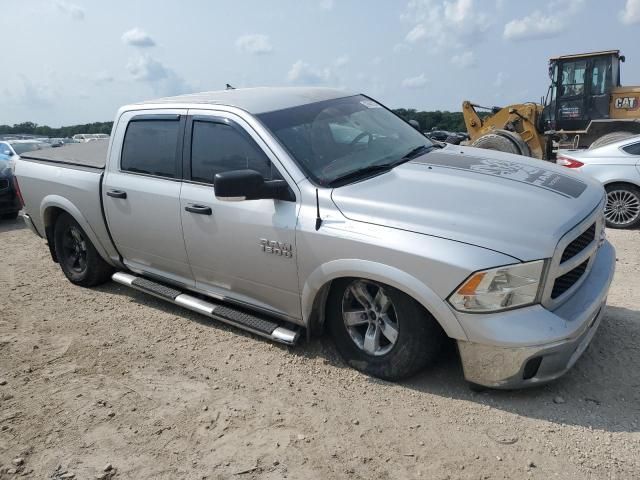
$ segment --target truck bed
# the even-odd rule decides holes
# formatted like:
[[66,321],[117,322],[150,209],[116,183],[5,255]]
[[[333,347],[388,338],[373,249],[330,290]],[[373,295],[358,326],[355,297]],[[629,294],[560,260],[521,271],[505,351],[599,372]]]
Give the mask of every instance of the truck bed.
[[109,140],[97,140],[85,143],[73,144],[68,144],[61,147],[43,149],[25,153],[21,155],[21,159],[48,162],[65,165],[103,169],[105,166]]

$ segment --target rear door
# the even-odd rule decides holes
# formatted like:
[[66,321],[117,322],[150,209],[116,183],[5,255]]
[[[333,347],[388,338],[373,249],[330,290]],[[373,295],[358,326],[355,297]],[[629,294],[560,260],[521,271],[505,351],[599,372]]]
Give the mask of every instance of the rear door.
[[[133,270],[169,279],[190,287],[195,283],[188,261],[182,234],[180,200],[182,169],[182,149],[187,110],[163,110],[146,112],[125,113],[118,123],[124,125],[124,131],[117,132],[103,185],[103,200],[109,228],[116,246],[124,258],[124,263]],[[119,156],[113,157],[113,151],[121,152]]]
[[259,171],[267,180],[284,178],[291,186],[295,186],[266,145],[244,120],[232,114],[190,110],[185,139],[185,160],[184,183],[181,196],[181,211],[185,242],[197,287],[212,294],[267,310],[273,313],[294,319],[300,317],[300,308],[295,245],[295,230],[298,208],[296,202],[268,199],[231,202],[216,200],[213,184],[215,173],[248,168]]

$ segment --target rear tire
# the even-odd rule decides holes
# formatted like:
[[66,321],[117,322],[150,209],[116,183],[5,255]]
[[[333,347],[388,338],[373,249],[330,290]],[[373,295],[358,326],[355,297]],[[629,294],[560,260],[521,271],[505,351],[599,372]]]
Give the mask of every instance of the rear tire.
[[635,135],[634,133],[623,131],[616,131],[604,135],[595,140],[588,148],[589,150],[593,149],[631,137]]
[[605,209],[605,214],[606,226],[610,228],[621,229],[631,229],[640,226],[640,189],[633,185],[621,183],[618,183],[605,186],[607,194]]
[[[327,302],[327,322],[339,353],[350,366],[367,374],[386,380],[395,381],[414,375],[436,359],[444,343],[445,335],[437,321],[416,301],[402,292],[390,286],[369,280],[354,278],[337,279],[332,286]],[[371,308],[364,308],[367,303]]]
[[473,147],[492,150],[519,155],[521,155],[520,149],[512,141],[505,137],[497,134],[485,134],[470,144]]
[[69,214],[63,213],[58,218],[55,225],[54,237],[55,243],[55,252],[62,270],[66,277],[74,284],[85,287],[90,287],[101,284],[109,280],[114,269],[103,260],[81,227]]

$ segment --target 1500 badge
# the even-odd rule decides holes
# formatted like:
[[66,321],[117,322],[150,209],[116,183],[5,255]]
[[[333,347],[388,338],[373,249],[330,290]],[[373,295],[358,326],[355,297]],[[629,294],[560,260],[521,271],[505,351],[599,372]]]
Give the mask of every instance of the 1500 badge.
[[269,239],[260,239],[260,248],[263,252],[290,258],[292,257],[292,246],[291,244],[268,240]]

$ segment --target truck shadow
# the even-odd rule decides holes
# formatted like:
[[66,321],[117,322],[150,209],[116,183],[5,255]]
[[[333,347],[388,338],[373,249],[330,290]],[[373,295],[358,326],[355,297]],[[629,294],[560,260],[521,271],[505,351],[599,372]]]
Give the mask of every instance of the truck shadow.
[[0,218],[0,233],[12,231],[19,230],[27,228],[22,218],[18,217],[17,219],[13,219],[9,220]]
[[[613,432],[640,432],[640,312],[624,308],[608,306],[601,326],[592,343],[573,368],[563,377],[547,385],[514,391],[486,390],[482,392],[471,391],[465,379],[454,342],[447,343],[439,362],[411,379],[394,384],[362,374],[363,378],[374,386],[410,389],[425,397],[425,403],[433,395],[456,401],[466,401],[526,417],[544,420],[551,423],[571,425]],[[96,288],[106,293],[124,296],[137,303],[194,321],[201,325],[218,330],[226,331],[262,342],[268,341],[250,333],[112,282]],[[308,342],[303,339],[295,348],[275,343],[273,345],[281,350],[283,358],[290,354],[307,361],[321,360],[333,368],[350,369],[337,352],[330,337],[326,335]]]
[[[591,345],[570,371],[563,377],[547,385],[513,391],[491,390],[476,392],[471,390],[465,380],[455,345],[450,341],[437,364],[414,377],[396,384],[424,396],[427,403],[429,395],[435,395],[456,401],[466,401],[526,417],[545,420],[551,423],[571,425],[613,432],[640,432],[640,312],[619,307],[609,306],[602,324]],[[349,368],[339,357],[330,339],[325,337],[292,352],[303,357],[321,355],[336,367]],[[372,384],[391,386],[395,384],[367,377]]]

